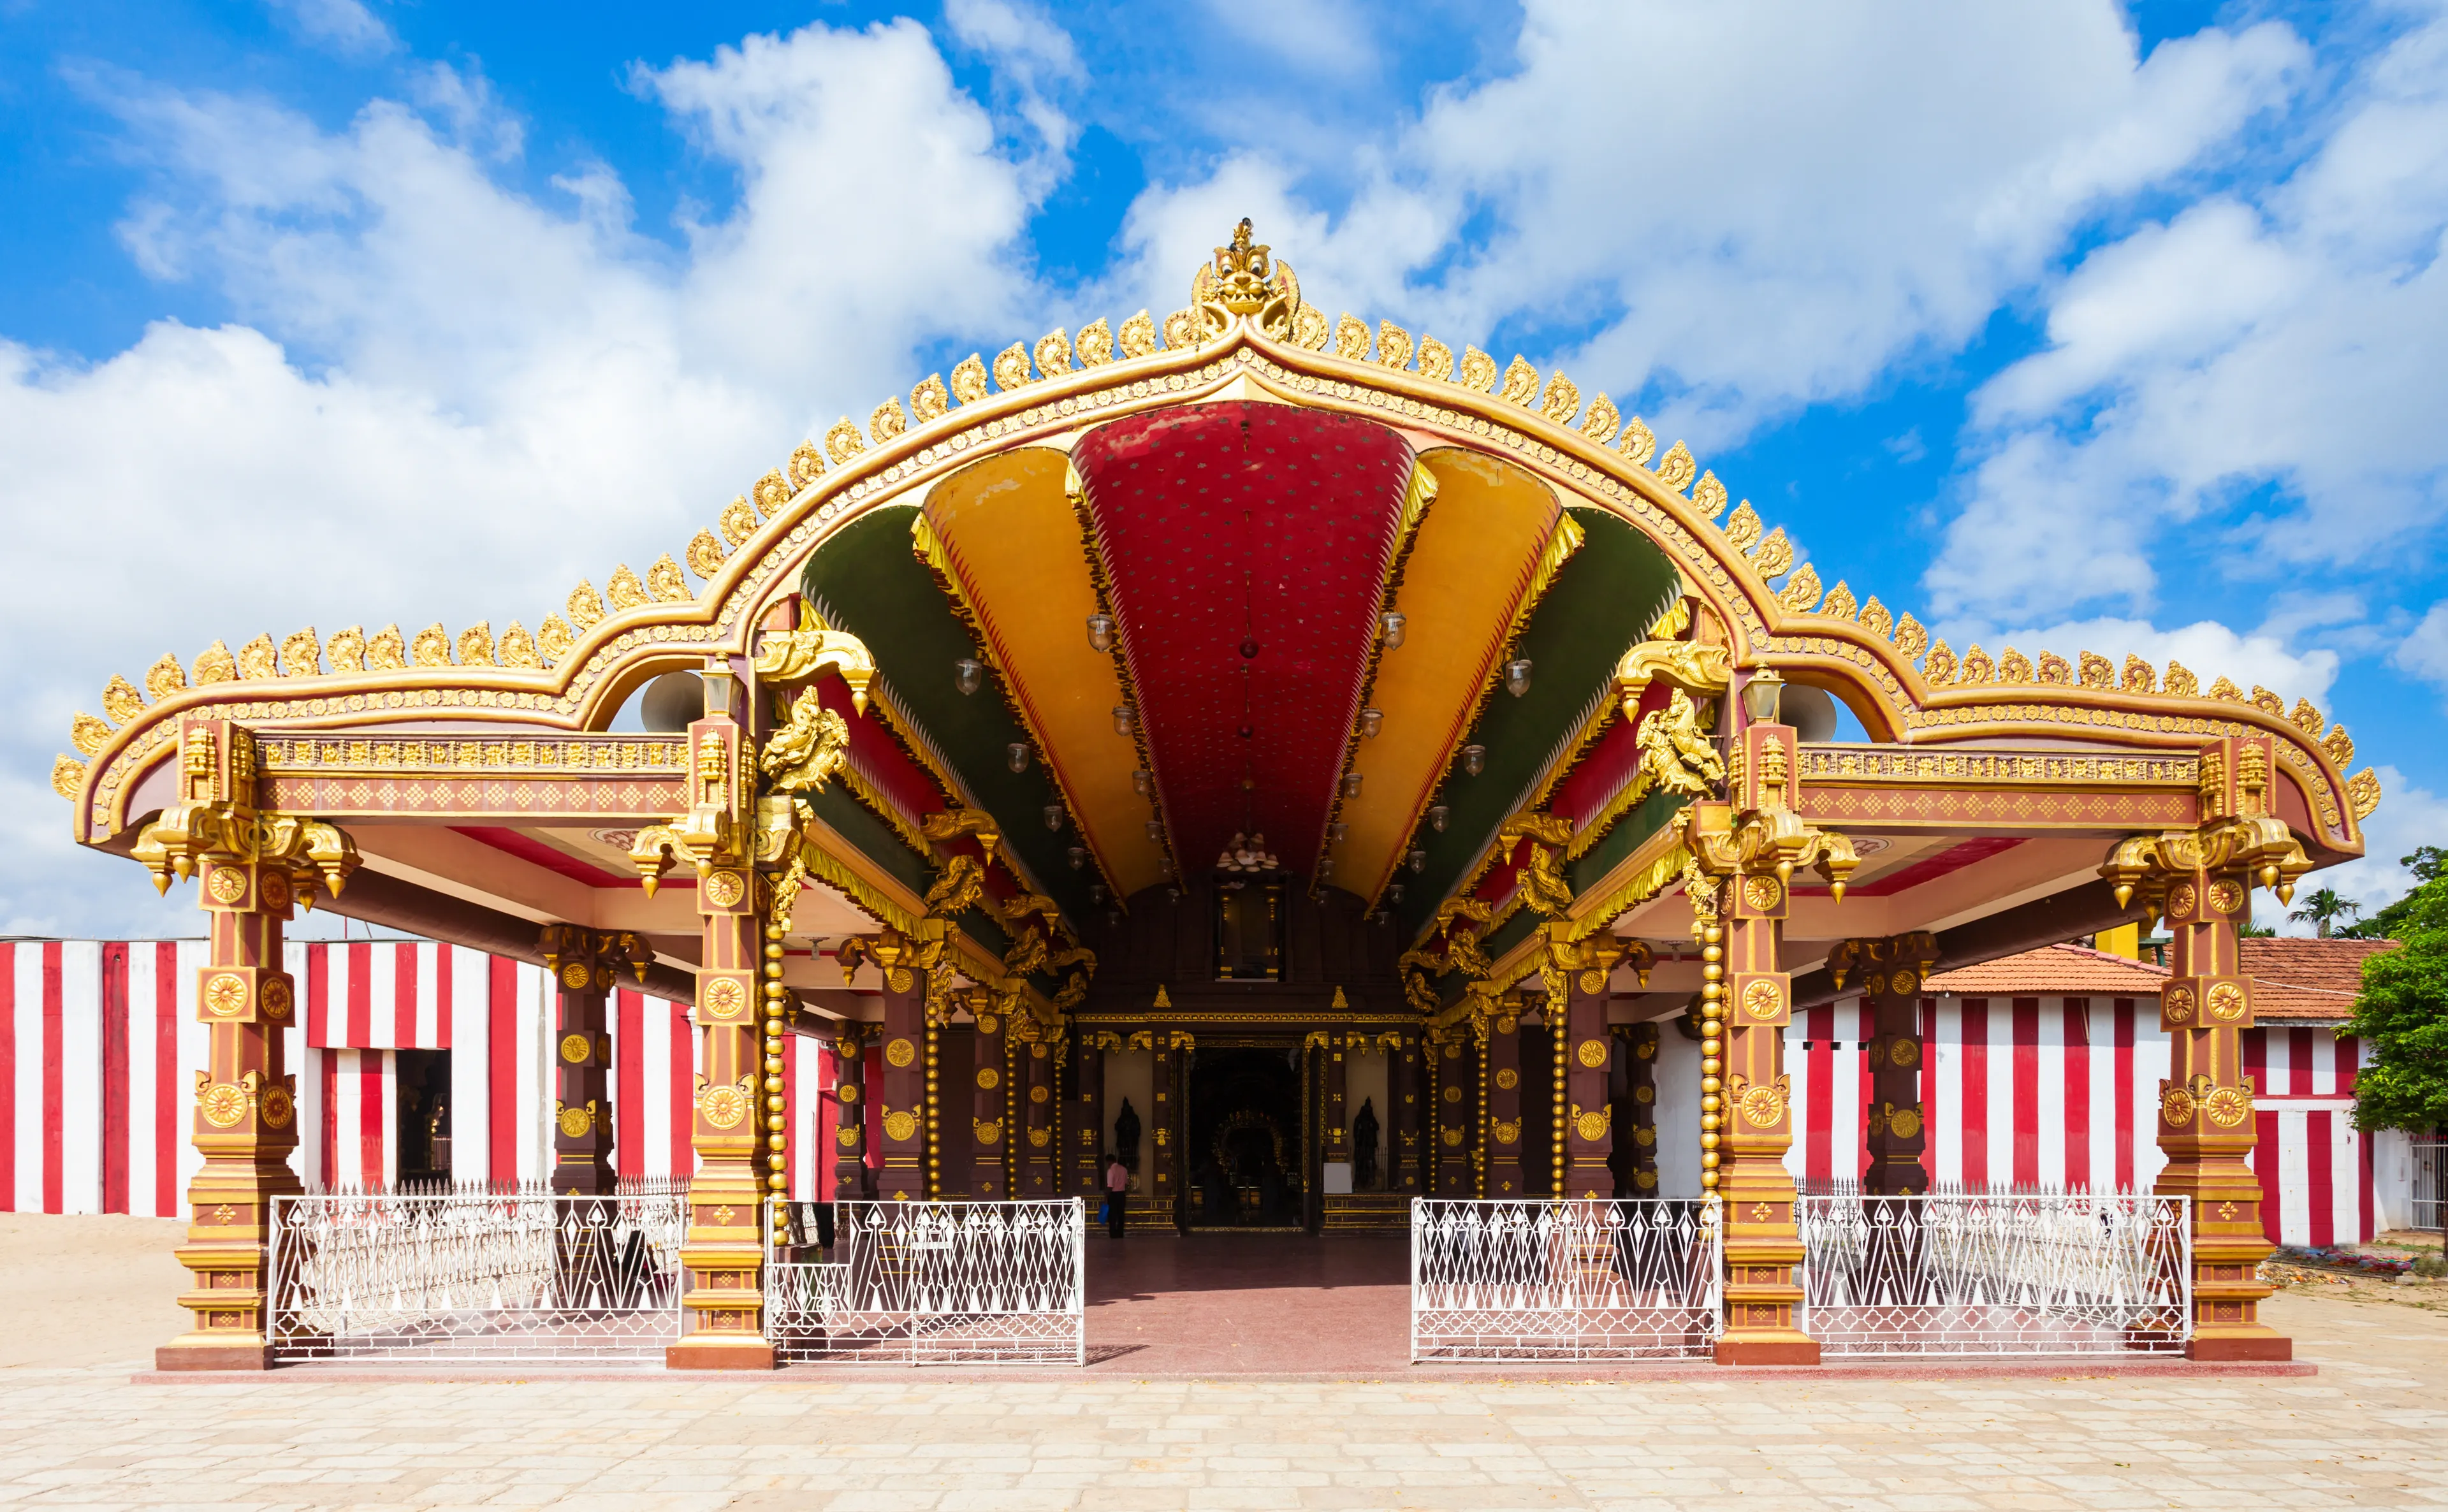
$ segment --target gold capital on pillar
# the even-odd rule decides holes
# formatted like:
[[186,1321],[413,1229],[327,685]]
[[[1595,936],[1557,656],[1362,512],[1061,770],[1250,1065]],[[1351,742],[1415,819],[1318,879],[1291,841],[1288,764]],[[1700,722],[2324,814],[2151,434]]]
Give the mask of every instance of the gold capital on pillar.
[[2237,943],[2255,886],[2269,887],[2284,904],[2311,862],[2286,824],[2271,813],[2272,749],[2266,737],[2219,739],[2201,755],[2201,822],[2193,829],[2131,836],[2113,846],[2100,869],[2123,904],[2136,899],[2163,917],[2172,935],[2171,973],[2162,990],[2162,1024],[2171,1040],[2171,1076],[2161,1086],[2156,1137],[2168,1159],[2153,1191],[2190,1198],[2194,1315],[2190,1355],[2200,1360],[2282,1360],[2291,1358],[2291,1341],[2257,1320],[2257,1305],[2273,1290],[2258,1278],[2258,1265],[2272,1251],[2263,1230],[2260,1185],[2247,1161],[2255,1143],[2254,1087],[2241,1068],[2241,1033],[2254,1025],[2252,981],[2242,973]]

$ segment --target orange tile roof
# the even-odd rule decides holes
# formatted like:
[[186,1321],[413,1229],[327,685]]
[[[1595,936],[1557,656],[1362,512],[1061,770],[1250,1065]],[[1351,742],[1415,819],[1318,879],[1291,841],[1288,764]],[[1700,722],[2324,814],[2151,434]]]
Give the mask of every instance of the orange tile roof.
[[2156,997],[2169,972],[2164,967],[2076,945],[2059,944],[1934,974],[1925,986],[1932,992],[1960,996],[2007,995],[2048,995]]
[[2241,967],[2254,979],[2253,1007],[2256,1020],[2337,1021],[2349,1017],[2361,986],[2362,963],[2373,954],[2395,948],[2397,942],[2381,940],[2264,937],[2240,940]]

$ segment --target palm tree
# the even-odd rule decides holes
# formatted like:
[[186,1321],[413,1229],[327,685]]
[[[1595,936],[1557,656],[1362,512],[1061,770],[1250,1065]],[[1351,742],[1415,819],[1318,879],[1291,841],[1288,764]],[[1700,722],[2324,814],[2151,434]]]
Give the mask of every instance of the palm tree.
[[2334,924],[2341,919],[2351,920],[2360,912],[2360,905],[2341,896],[2331,888],[2324,887],[2309,894],[2302,905],[2288,915],[2293,922],[2314,924],[2317,938],[2330,939]]

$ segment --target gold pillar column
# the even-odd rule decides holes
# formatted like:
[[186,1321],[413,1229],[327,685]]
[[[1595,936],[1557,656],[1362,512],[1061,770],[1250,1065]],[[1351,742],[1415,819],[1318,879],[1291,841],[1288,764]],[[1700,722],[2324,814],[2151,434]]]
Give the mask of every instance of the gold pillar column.
[[781,1098],[781,1060],[764,1055],[761,1004],[785,1002],[788,990],[760,971],[767,941],[758,905],[763,884],[736,847],[734,818],[743,808],[750,752],[729,706],[738,687],[730,678],[707,676],[709,716],[688,726],[698,798],[687,820],[641,833],[637,848],[670,847],[698,861],[700,952],[692,1021],[698,1034],[702,1065],[694,1113],[693,1141],[698,1163],[688,1192],[689,1221],[680,1257],[685,1278],[680,1339],[666,1350],[668,1368],[770,1369],[773,1349],[761,1331],[762,1204],[770,1190],[760,1155],[768,1145],[769,1099]]
[[2201,823],[2192,831],[2132,837],[2116,845],[2100,870],[2125,903],[2139,890],[2163,915],[2173,936],[2170,974],[2162,992],[2162,1025],[2171,1038],[2171,1076],[2162,1085],[2156,1138],[2169,1161],[2152,1188],[2156,1194],[2190,1197],[2193,1321],[2190,1356],[2206,1360],[2286,1360],[2292,1341],[2259,1321],[2256,1307],[2273,1289],[2258,1278],[2258,1265],[2273,1249],[2263,1234],[2260,1186],[2247,1162],[2255,1143],[2254,1087],[2241,1068],[2241,1032],[2255,1024],[2252,980],[2242,973],[2236,941],[2249,918],[2252,887],[2269,886],[2285,903],[2310,862],[2285,824],[2270,813],[2272,746],[2266,737],[2218,740],[2201,753]]
[[1022,1072],[1025,1101],[1023,1108],[1026,1143],[1022,1155],[1022,1172],[1015,1196],[1038,1200],[1057,1196],[1056,1072],[1066,1043],[1061,1029],[1049,1034],[1032,1024],[1016,1061]]
[[1791,1142],[1790,1081],[1782,1064],[1784,1031],[1791,1017],[1790,979],[1779,958],[1792,871],[1810,864],[1827,877],[1837,897],[1856,864],[1849,840],[1807,826],[1790,805],[1797,759],[1793,728],[1763,720],[1749,724],[1738,735],[1739,761],[1730,781],[1735,803],[1695,802],[1686,810],[1687,847],[1697,860],[1688,878],[1704,961],[1703,1180],[1720,1197],[1726,1273],[1726,1327],[1713,1350],[1719,1364],[1815,1364],[1820,1347],[1795,1325],[1802,1292],[1793,1276],[1803,1255],[1795,1212],[1796,1189],[1783,1160]]
[[971,1199],[999,1201],[1013,1196],[1006,1165],[1009,1145],[1018,1139],[1009,1112],[1010,1070],[1006,1049],[1012,1043],[1007,1017],[991,994],[982,991],[971,999],[975,1025],[974,1083],[971,1111],[973,1155],[969,1184]]
[[838,1025],[832,1043],[835,1093],[835,1127],[831,1137],[834,1163],[832,1190],[836,1201],[872,1196],[872,1175],[867,1164],[865,1044],[873,1038],[869,1028],[853,1022]]
[[358,861],[346,836],[329,825],[258,810],[254,737],[228,719],[184,719],[179,729],[179,799],[139,836],[133,851],[165,892],[172,876],[198,876],[208,921],[208,954],[197,982],[198,1018],[207,1026],[205,1065],[195,1073],[191,1139],[204,1161],[187,1187],[187,1239],[175,1253],[194,1282],[178,1303],[192,1313],[193,1329],[156,1349],[158,1369],[262,1369],[270,1365],[275,1200],[301,1192],[289,1157],[296,1145],[296,1078],[285,1066],[284,1032],[295,1022],[296,983],[281,967],[284,928],[294,906],[317,879],[335,894]]
[[1520,999],[1509,995],[1501,1000],[1489,1002],[1483,1048],[1482,1100],[1485,1111],[1482,1196],[1497,1199],[1519,1199],[1526,1196],[1520,1101]]
[[1922,1195],[1930,1183],[1922,1157],[1926,1145],[1922,1075],[1926,1054],[1921,1024],[1921,987],[1938,956],[1935,938],[1918,931],[1885,939],[1852,939],[1839,942],[1827,958],[1832,979],[1840,992],[1849,978],[1857,983],[1871,1016],[1873,1035],[1865,1054],[1871,1083],[1865,1118],[1868,1168],[1862,1188],[1867,1195]]

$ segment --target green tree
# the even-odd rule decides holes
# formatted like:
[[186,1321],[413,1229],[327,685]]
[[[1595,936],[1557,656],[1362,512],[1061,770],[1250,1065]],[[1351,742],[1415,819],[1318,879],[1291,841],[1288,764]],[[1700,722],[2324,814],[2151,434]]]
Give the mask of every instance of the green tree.
[[2370,1062],[2357,1076],[2355,1120],[2358,1128],[2426,1129],[2448,1124],[2448,879],[2436,874],[2391,909],[2400,910],[2400,948],[2367,957],[2354,1016],[2337,1031],[2362,1040]]
[[2301,923],[2310,922],[2315,926],[2317,937],[2326,939],[2331,937],[2334,926],[2342,919],[2349,920],[2360,911],[2360,906],[2337,893],[2333,888],[2324,887],[2307,895],[2302,904],[2289,914],[2290,921]]
[[2340,932],[2350,938],[2401,938],[2408,928],[2407,922],[2424,887],[2441,880],[2448,872],[2448,848],[2425,845],[2400,859],[2400,864],[2412,873],[2418,886],[2405,896]]

